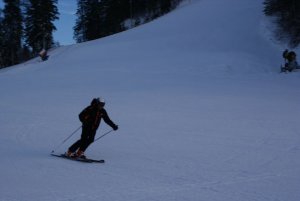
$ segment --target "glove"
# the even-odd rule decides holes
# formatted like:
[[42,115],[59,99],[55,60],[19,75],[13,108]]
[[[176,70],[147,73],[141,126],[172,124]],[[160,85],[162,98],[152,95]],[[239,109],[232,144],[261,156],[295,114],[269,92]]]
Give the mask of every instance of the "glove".
[[118,130],[118,125],[114,125],[112,128],[114,129],[112,130],[116,130],[114,131]]

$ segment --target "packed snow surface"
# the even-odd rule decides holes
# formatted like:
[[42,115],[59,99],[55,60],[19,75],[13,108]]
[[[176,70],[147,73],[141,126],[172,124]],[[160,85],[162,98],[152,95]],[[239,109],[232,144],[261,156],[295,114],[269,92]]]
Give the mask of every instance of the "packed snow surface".
[[[263,14],[263,0],[191,0],[182,5],[173,12],[145,25],[106,38],[80,44],[61,47],[51,51],[49,61],[39,62],[38,58],[10,68],[0,70],[0,123],[1,127],[0,142],[1,161],[0,170],[0,201],[300,201],[300,113],[299,109],[300,97],[299,73],[279,73],[279,67],[283,61],[281,54],[284,47],[274,42],[268,28],[270,24]],[[81,125],[77,115],[98,95],[106,100],[106,109],[111,119],[119,126],[119,130],[111,133],[90,146],[85,154],[91,158],[107,160],[105,164],[88,164],[51,157],[49,152],[63,153],[80,135],[80,130],[62,145],[62,141]],[[97,133],[98,137],[111,129],[103,121]]]

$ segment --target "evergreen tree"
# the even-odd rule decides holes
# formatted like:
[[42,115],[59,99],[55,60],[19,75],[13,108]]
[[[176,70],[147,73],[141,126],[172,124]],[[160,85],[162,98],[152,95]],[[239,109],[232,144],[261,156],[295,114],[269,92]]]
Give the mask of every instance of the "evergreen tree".
[[97,0],[89,0],[89,1],[85,6],[86,10],[85,8],[85,40],[89,41],[92,40],[96,39],[100,37],[101,27],[102,26],[101,21],[102,8],[101,6],[102,2]]
[[3,12],[4,18],[2,21],[1,36],[2,34],[2,52],[1,57],[2,55],[2,61],[4,66],[8,66],[16,64],[20,62],[21,61],[22,47],[22,33],[23,29],[22,24],[22,15],[20,7],[20,0],[4,0],[5,6]]
[[164,14],[170,12],[172,7],[172,0],[163,0],[165,1],[160,1],[160,6],[161,14]]
[[102,18],[104,27],[103,36],[105,36],[117,33],[125,30],[123,23],[125,20],[130,18],[130,4],[129,0],[104,0],[104,5],[105,9],[102,9],[104,15],[102,16],[105,18]]
[[273,16],[276,18],[276,22],[278,26],[277,35],[279,39],[287,38],[291,47],[295,47],[299,45],[300,41],[300,1],[298,0],[265,0],[264,4],[265,6],[264,10],[265,14],[269,16]]
[[[0,47],[4,47],[4,33],[3,18],[2,10],[0,8]],[[4,60],[3,62],[4,56],[4,48],[0,48],[0,68],[4,67]]]
[[57,7],[57,0],[28,0],[26,11],[25,26],[25,33],[26,43],[31,47],[34,55],[43,49],[49,49],[54,44],[52,32],[56,30],[56,28],[53,23],[55,20],[59,19],[59,13]]
[[85,30],[86,30],[87,12],[87,8],[88,0],[78,0],[77,3],[77,9],[76,16],[77,14],[76,24],[74,28],[74,38],[78,43],[86,41],[86,35]]
[[107,3],[105,0],[101,1],[97,0],[78,0],[77,5],[78,8],[76,13],[77,17],[76,23],[74,29],[74,39],[79,43],[81,42],[93,40],[102,37],[104,34],[104,29],[105,25],[103,20],[106,13],[105,10]]

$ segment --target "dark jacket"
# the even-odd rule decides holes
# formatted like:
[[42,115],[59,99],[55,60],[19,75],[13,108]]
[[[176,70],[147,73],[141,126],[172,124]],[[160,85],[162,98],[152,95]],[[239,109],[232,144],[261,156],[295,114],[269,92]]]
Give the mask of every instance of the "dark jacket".
[[110,119],[105,109],[104,108],[100,109],[99,109],[96,107],[92,106],[88,106],[79,114],[79,118],[83,125],[88,127],[92,129],[93,130],[97,130],[100,124],[102,117],[105,122],[106,123],[113,128],[117,127],[116,126]]

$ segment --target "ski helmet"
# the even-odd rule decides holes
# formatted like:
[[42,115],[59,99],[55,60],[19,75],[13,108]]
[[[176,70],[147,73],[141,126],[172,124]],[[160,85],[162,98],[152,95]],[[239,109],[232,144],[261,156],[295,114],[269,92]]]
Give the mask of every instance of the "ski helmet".
[[103,107],[105,104],[105,100],[101,97],[98,98],[99,104]]
[[105,102],[103,98],[94,98],[91,103],[92,106],[98,106],[99,105],[103,107],[105,104]]

